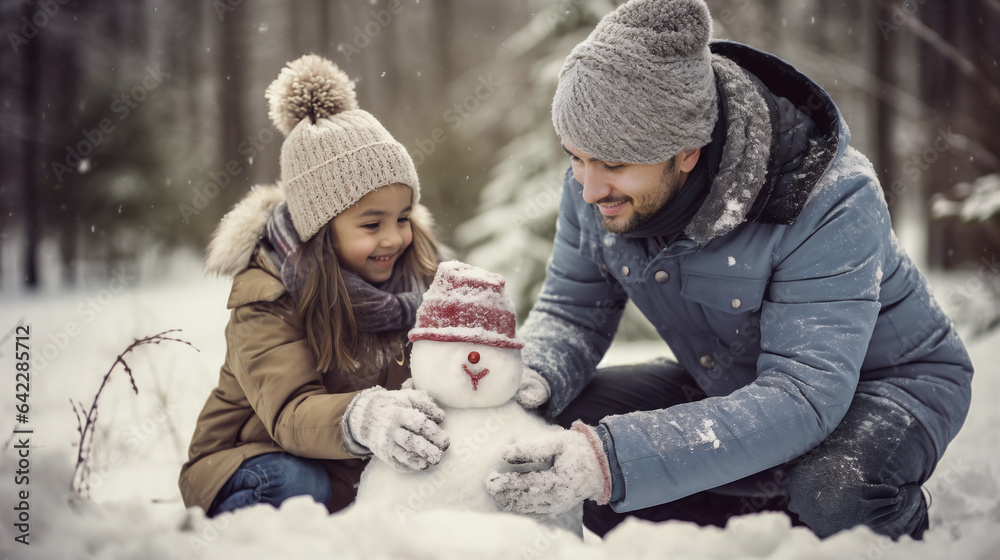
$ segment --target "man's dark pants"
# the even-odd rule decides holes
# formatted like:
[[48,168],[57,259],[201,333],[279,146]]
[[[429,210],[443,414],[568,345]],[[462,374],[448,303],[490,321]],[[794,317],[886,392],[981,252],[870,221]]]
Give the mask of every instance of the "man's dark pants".
[[[866,525],[876,532],[895,538],[907,534],[919,540],[928,526],[927,506],[921,487],[933,471],[937,457],[927,433],[914,418],[892,401],[858,392],[841,424],[819,446],[790,462],[740,481],[656,506],[625,513],[587,501],[583,520],[589,529],[602,536],[628,516],[654,521],[679,520],[723,527],[730,517],[763,511],[784,511],[796,525],[806,525],[822,538],[858,525]],[[691,376],[673,361],[661,360],[646,364],[598,369],[593,381],[555,420],[567,428],[576,418],[595,426],[604,416],[642,410],[654,410],[706,398]],[[627,491],[643,491],[631,487]]]

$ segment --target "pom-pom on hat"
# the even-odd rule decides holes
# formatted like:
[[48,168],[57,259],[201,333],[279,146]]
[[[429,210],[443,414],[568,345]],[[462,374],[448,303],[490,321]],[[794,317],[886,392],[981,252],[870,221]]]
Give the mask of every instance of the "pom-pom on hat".
[[269,103],[269,116],[275,126],[286,136],[280,154],[281,182],[295,229],[303,242],[309,239],[330,220],[369,193],[383,186],[399,183],[412,188],[414,206],[419,200],[419,184],[414,164],[404,146],[395,140],[374,116],[358,108],[353,81],[332,62],[312,53],[289,63],[267,89],[265,95]]
[[558,135],[581,150],[603,161],[648,164],[665,162],[685,150],[708,145],[717,117],[717,90],[708,44],[712,33],[711,17],[704,0],[630,0],[604,17],[589,36],[572,50],[561,69],[552,108],[553,125]]
[[515,337],[516,318],[513,304],[504,288],[505,282],[502,276],[458,261],[448,261],[440,264],[432,284],[423,297],[423,301],[417,312],[415,327],[408,334],[410,342],[425,340],[479,344],[500,348],[517,349],[523,348],[523,342]]

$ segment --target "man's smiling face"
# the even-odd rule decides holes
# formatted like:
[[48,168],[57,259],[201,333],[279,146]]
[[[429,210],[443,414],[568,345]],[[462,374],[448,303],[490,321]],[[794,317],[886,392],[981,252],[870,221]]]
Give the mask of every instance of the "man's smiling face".
[[632,164],[599,160],[564,140],[563,148],[570,157],[574,178],[584,186],[583,197],[587,203],[596,205],[602,214],[602,226],[612,233],[620,234],[629,233],[647,221],[668,203],[680,190],[697,161],[701,150],[689,150],[667,161],[654,164]]

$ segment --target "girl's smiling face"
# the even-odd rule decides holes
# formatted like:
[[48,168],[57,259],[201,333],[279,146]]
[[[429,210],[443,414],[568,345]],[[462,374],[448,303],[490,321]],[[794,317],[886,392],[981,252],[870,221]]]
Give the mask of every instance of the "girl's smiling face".
[[392,184],[368,193],[354,205],[338,215],[332,220],[336,241],[336,250],[340,263],[370,283],[375,284],[385,282],[390,278],[395,263],[412,241],[413,236],[409,217],[412,210],[412,190],[406,185]]

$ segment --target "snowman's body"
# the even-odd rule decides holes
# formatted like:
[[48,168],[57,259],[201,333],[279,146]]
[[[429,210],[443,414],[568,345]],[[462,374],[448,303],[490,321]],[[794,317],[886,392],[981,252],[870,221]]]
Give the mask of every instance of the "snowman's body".
[[[411,371],[415,388],[427,391],[446,413],[441,428],[449,435],[451,444],[440,463],[423,471],[403,473],[374,458],[362,474],[357,497],[358,502],[384,504],[402,517],[430,509],[448,509],[485,512],[499,511],[484,484],[489,473],[509,466],[501,457],[501,452],[519,436],[562,430],[523,409],[513,398],[519,386],[523,367],[519,348],[506,348],[460,341],[447,342],[438,340],[418,339],[414,341],[411,356]],[[582,504],[561,515],[538,520],[582,535]],[[447,338],[437,329],[436,336]]]
[[[563,429],[546,423],[541,419],[527,412],[516,402],[512,401],[498,407],[474,409],[455,409],[445,407],[446,419],[441,425],[451,439],[451,445],[440,463],[423,471],[402,473],[374,458],[363,472],[357,495],[358,503],[379,503],[391,508],[392,512],[404,518],[416,513],[433,509],[446,509],[485,512],[499,511],[485,486],[486,476],[503,463],[501,451],[517,436]],[[579,535],[582,531],[582,508],[576,508],[553,518],[539,520],[544,523],[561,527]]]

